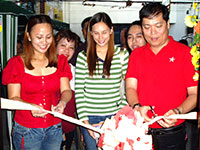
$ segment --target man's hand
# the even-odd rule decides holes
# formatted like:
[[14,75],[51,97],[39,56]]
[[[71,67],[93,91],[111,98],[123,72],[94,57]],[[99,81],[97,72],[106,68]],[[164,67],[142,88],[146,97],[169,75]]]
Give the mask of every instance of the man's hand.
[[141,115],[144,119],[145,122],[148,122],[152,120],[152,119],[148,117],[147,113],[150,109],[151,110],[150,106],[137,106],[135,107],[137,111],[139,111]]
[[175,125],[177,121],[177,119],[167,119],[166,117],[169,117],[167,116],[178,114],[178,112],[174,109],[172,109],[170,110],[164,114],[165,119],[164,117],[162,120],[157,121],[159,125],[160,125],[165,128],[167,128],[171,127]]

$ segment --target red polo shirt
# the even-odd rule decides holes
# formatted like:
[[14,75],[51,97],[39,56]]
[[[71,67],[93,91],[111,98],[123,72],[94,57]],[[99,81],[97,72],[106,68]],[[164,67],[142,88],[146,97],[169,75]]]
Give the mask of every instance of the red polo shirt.
[[[163,115],[169,110],[178,107],[186,99],[187,95],[187,88],[193,86],[197,86],[197,82],[193,80],[194,71],[194,67],[191,62],[192,57],[190,53],[190,48],[184,45],[173,40],[173,38],[169,36],[170,41],[166,46],[161,49],[159,53],[155,55],[152,51],[149,44],[140,48],[134,50],[129,58],[129,62],[127,71],[126,78],[136,78],[138,82],[137,88],[137,92],[139,97],[139,102],[143,105],[150,105],[155,106],[155,112],[159,115]],[[161,128],[161,126],[155,123],[150,127],[157,128]],[[177,125],[183,122],[183,120],[178,120]]]

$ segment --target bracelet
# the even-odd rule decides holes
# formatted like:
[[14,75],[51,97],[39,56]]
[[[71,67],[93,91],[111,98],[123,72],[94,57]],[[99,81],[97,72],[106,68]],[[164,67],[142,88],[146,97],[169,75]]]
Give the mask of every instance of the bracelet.
[[178,107],[173,109],[175,110],[179,113],[177,114],[182,114],[182,113]]
[[137,104],[134,104],[132,108],[133,108],[133,109],[137,106],[141,107],[142,105],[139,103],[135,103]]

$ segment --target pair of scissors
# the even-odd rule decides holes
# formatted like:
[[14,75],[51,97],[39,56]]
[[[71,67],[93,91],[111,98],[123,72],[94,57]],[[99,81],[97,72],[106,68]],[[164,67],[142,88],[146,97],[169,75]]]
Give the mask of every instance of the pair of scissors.
[[152,114],[153,112],[154,117],[153,115],[154,118],[158,116],[157,115],[154,110],[154,108],[150,105],[149,104]]

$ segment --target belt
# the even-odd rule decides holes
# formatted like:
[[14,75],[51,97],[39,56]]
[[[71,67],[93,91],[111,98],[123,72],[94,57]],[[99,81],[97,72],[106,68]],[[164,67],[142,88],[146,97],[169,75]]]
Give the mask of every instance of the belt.
[[176,132],[181,130],[185,128],[185,124],[183,123],[179,125],[174,127],[166,128],[150,128],[148,134],[163,135],[167,133],[167,134]]

